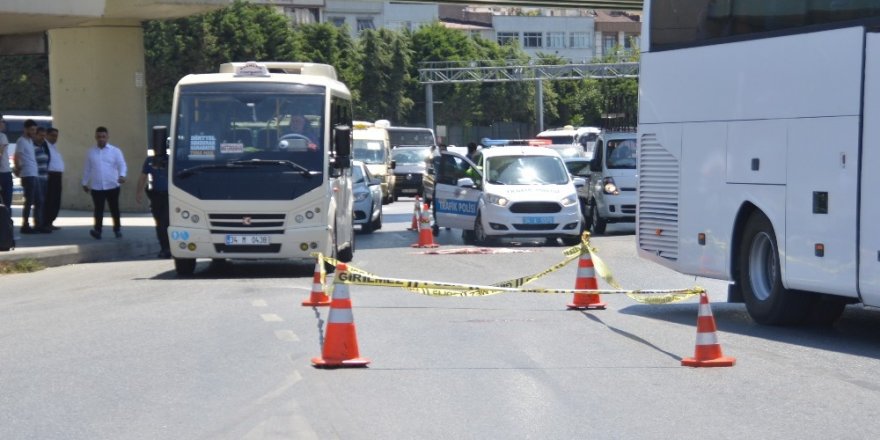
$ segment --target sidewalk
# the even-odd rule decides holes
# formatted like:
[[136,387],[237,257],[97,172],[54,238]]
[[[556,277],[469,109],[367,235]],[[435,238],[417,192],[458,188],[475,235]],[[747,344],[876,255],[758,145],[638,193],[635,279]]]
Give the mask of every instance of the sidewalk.
[[108,211],[105,212],[102,240],[96,240],[88,234],[93,225],[92,212],[62,210],[54,224],[62,229],[46,234],[20,234],[21,206],[13,205],[12,215],[15,226],[16,248],[8,252],[0,252],[0,261],[14,261],[33,258],[48,267],[90,262],[126,260],[147,257],[154,258],[160,249],[156,235],[154,221],[150,213],[129,213],[123,212],[121,217],[123,238],[115,238],[112,229],[112,219]]

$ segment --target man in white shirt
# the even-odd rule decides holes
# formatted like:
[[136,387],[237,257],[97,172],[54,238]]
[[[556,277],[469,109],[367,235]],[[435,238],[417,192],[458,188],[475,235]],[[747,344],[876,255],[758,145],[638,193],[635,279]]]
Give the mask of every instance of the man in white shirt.
[[24,234],[28,234],[37,233],[39,227],[37,215],[37,209],[34,210],[34,227],[32,228],[29,223],[29,219],[31,212],[32,206],[39,206],[43,203],[37,190],[38,169],[33,140],[37,130],[37,123],[31,119],[24,121],[24,130],[21,136],[16,143],[16,150],[14,158],[16,173],[20,178],[24,193],[24,200],[22,212],[22,223],[20,231]]
[[13,188],[13,179],[9,159],[9,144],[7,136],[4,132],[6,127],[2,115],[0,115],[0,202],[10,208],[12,204]]
[[84,167],[82,182],[84,191],[91,194],[94,206],[94,228],[88,232],[92,237],[100,240],[102,236],[102,228],[105,200],[108,205],[114,222],[113,230],[116,238],[122,238],[119,205],[120,185],[126,181],[127,168],[122,151],[118,148],[108,143],[109,135],[107,128],[102,126],[97,128],[95,134],[96,144],[87,151]]
[[48,181],[45,205],[45,213],[46,223],[45,227],[56,230],[61,228],[52,224],[57,217],[60,210],[60,206],[62,189],[62,179],[64,168],[64,164],[63,157],[57,147],[57,143],[59,132],[57,128],[51,127],[47,131],[46,139],[49,150]]

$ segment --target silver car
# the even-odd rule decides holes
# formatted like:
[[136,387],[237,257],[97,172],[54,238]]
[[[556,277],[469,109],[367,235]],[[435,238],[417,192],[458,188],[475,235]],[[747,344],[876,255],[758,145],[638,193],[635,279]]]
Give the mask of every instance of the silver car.
[[372,233],[373,231],[382,227],[382,196],[381,181],[371,175],[368,169],[362,161],[354,161],[352,164],[352,177],[353,182],[352,186],[354,199],[354,223],[361,225],[361,230],[365,233]]

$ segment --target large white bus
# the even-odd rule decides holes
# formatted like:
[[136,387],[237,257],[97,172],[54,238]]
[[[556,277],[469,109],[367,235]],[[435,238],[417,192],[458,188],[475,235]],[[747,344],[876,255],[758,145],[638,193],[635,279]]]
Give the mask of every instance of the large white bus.
[[176,270],[181,276],[193,273],[197,258],[226,259],[275,259],[314,260],[309,254],[319,252],[347,261],[353,257],[354,248],[350,168],[352,109],[350,91],[337,78],[333,66],[307,63],[224,63],[219,73],[191,75],[182,78],[175,88],[170,138],[169,192],[170,224],[168,232]]
[[642,256],[684,273],[732,281],[728,298],[745,300],[748,312],[757,322],[771,324],[832,323],[850,301],[880,307],[880,199],[875,191],[880,189],[880,67],[880,0],[767,1],[763,0],[646,0],[640,72],[638,248]]

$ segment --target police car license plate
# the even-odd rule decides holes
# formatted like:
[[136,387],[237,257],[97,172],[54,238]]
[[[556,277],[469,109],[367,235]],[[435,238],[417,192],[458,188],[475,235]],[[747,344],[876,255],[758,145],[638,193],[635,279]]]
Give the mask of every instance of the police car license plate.
[[532,216],[534,217],[523,217],[523,224],[549,224],[553,223],[553,217],[546,216],[542,217]]
[[269,245],[270,243],[269,236],[265,235],[226,235],[226,244],[231,246],[240,245]]

